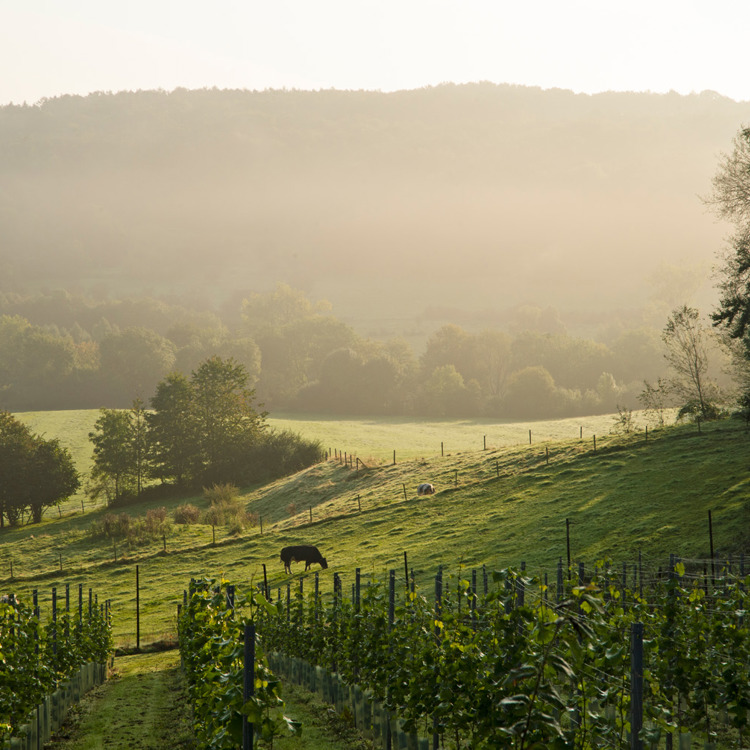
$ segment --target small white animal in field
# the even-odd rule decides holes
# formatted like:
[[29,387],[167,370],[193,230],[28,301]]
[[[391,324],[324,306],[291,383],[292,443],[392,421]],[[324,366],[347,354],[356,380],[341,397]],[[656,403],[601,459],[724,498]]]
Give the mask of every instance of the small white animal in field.
[[418,485],[417,492],[418,496],[425,495],[430,495],[435,494],[435,489],[433,485],[429,483],[422,483]]

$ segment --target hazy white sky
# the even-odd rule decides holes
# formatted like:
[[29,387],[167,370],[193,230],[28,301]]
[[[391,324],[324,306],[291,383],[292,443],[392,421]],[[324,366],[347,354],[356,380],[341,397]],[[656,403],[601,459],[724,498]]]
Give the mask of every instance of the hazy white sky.
[[340,89],[408,89],[447,82],[488,81],[570,89],[581,92],[619,90],[690,93],[710,89],[737,100],[750,100],[746,37],[750,28],[750,2],[744,0],[263,0],[0,0],[0,104],[29,102],[62,94],[180,87]]

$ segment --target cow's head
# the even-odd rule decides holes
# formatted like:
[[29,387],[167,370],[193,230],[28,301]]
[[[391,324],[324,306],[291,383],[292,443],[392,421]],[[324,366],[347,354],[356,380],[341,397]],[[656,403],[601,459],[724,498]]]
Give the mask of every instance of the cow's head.
[[327,566],[327,561],[325,558],[321,558],[321,568],[323,569],[327,569],[328,565]]

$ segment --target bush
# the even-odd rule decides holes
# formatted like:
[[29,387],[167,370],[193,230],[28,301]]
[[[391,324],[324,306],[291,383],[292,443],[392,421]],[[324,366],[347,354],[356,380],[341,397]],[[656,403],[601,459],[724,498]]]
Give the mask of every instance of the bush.
[[147,510],[145,522],[145,530],[147,534],[153,537],[161,537],[167,534],[171,531],[171,525],[167,517],[167,511],[165,507]]
[[205,499],[213,506],[223,507],[235,505],[238,501],[239,497],[239,492],[237,487],[229,482],[224,484],[214,484],[212,487],[203,489]]
[[90,527],[90,532],[94,537],[117,538],[123,538],[129,536],[131,532],[131,525],[132,521],[131,516],[125,513],[116,514],[112,513],[106,513],[100,521],[93,521]]
[[718,420],[724,416],[722,409],[718,406],[710,402],[706,402],[702,410],[699,400],[690,400],[680,408],[677,417],[677,421],[688,420],[688,421],[709,420]]
[[174,522],[178,524],[188,525],[198,523],[201,517],[201,512],[198,507],[190,503],[184,503],[176,508],[173,514]]

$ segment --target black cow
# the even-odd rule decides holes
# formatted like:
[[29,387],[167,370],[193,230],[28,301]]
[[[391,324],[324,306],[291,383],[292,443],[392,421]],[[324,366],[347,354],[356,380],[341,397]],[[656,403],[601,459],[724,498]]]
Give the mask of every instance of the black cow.
[[418,495],[428,495],[435,494],[435,489],[433,485],[429,483],[422,483],[418,485],[417,492]]
[[320,563],[322,570],[327,568],[327,561],[322,556],[317,547],[309,545],[299,545],[282,548],[280,558],[284,565],[286,573],[291,574],[291,562],[306,562],[305,571],[307,571],[313,563]]

